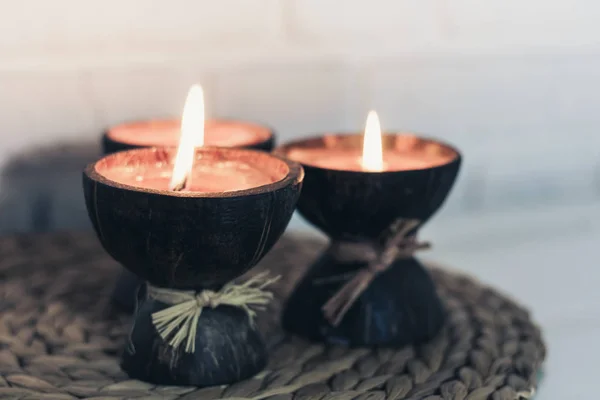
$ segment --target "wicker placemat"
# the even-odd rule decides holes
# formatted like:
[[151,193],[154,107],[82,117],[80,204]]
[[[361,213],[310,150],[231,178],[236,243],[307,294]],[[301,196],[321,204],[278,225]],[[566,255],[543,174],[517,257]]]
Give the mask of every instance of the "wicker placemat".
[[281,300],[322,246],[318,241],[285,237],[260,265],[282,273],[284,278],[276,289],[278,299],[259,321],[270,345],[271,361],[268,369],[255,378],[232,385],[200,389],[191,387],[161,387],[129,379],[119,368],[118,361],[129,327],[130,317],[111,309],[108,301],[119,267],[105,254],[91,233],[63,234],[7,237],[0,240],[0,399],[196,399],[207,400],[228,398],[284,400],[388,400],[405,399],[512,400],[530,397],[545,351],[539,329],[532,323],[526,310],[492,289],[465,277],[434,269],[432,273],[451,315],[447,326],[439,337],[428,345],[400,350],[380,349],[353,349],[309,343],[281,332],[278,323]]

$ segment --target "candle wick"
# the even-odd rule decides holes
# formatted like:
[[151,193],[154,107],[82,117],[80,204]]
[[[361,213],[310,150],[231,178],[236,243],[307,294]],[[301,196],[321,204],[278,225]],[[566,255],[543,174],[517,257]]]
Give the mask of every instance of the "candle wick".
[[180,191],[184,190],[187,184],[188,180],[188,176],[186,174],[186,176],[183,180],[176,184],[170,189],[173,191]]

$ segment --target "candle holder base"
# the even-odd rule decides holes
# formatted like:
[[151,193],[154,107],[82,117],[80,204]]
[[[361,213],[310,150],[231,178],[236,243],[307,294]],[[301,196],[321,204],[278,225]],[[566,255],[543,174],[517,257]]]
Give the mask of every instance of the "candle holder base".
[[340,262],[327,250],[313,265],[306,276],[297,286],[287,302],[282,319],[283,327],[288,331],[313,340],[356,346],[384,346],[397,347],[425,342],[435,337],[444,325],[446,314],[429,273],[416,258],[397,259],[388,269],[377,276],[349,310],[337,327],[330,324],[324,317],[322,307],[358,270],[367,266],[367,262]]
[[230,306],[220,306],[214,309],[210,308],[203,309],[201,318],[198,323],[195,341],[195,353],[185,353],[183,346],[174,349],[160,337],[152,322],[151,314],[171,306],[149,298],[142,303],[135,317],[135,323],[131,336],[132,349],[126,349],[123,355],[121,367],[132,378],[163,385],[194,386],[200,387],[227,384],[251,377],[259,372],[266,366],[268,357],[266,347],[257,329],[250,321],[247,315],[242,309]]

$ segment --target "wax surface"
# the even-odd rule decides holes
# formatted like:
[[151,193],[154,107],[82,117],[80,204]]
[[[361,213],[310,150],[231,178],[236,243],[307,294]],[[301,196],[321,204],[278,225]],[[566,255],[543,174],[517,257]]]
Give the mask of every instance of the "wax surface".
[[[362,164],[362,149],[356,148],[334,148],[323,147],[319,148],[292,148],[287,151],[287,156],[291,159],[299,162],[303,164],[329,169],[356,171],[364,171]],[[452,155],[431,151],[398,151],[392,150],[383,150],[383,171],[390,171],[411,170],[428,168],[445,164],[449,162],[454,158]]]
[[[127,123],[112,127],[106,135],[111,139],[119,142],[146,147],[155,146],[169,146],[176,147],[180,138],[180,120],[156,120],[150,121]],[[205,124],[205,132],[204,145],[209,146],[234,147],[240,147],[261,142],[268,139],[270,135],[269,129],[260,125],[245,122],[221,120],[207,120]]]
[[[273,183],[282,179],[279,172],[275,171],[271,172],[258,165],[254,166],[242,161],[234,160],[228,160],[218,161],[200,158],[195,161],[190,180],[184,191],[204,193],[235,191],[248,189]],[[99,171],[105,177],[119,183],[146,189],[168,190],[173,167],[172,163],[155,161],[132,166],[118,165]]]

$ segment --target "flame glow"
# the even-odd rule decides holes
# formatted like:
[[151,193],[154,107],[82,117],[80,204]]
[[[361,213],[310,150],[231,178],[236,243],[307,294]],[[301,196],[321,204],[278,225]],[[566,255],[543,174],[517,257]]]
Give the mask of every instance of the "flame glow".
[[367,118],[364,136],[362,160],[362,166],[364,170],[376,172],[383,170],[383,165],[382,142],[380,122],[377,113],[374,111],[370,111]]
[[182,190],[189,182],[194,161],[195,147],[201,147],[204,143],[204,94],[201,86],[197,85],[193,85],[189,90],[185,104],[181,124],[181,132],[179,144],[174,164],[171,180],[169,187],[170,190]]

